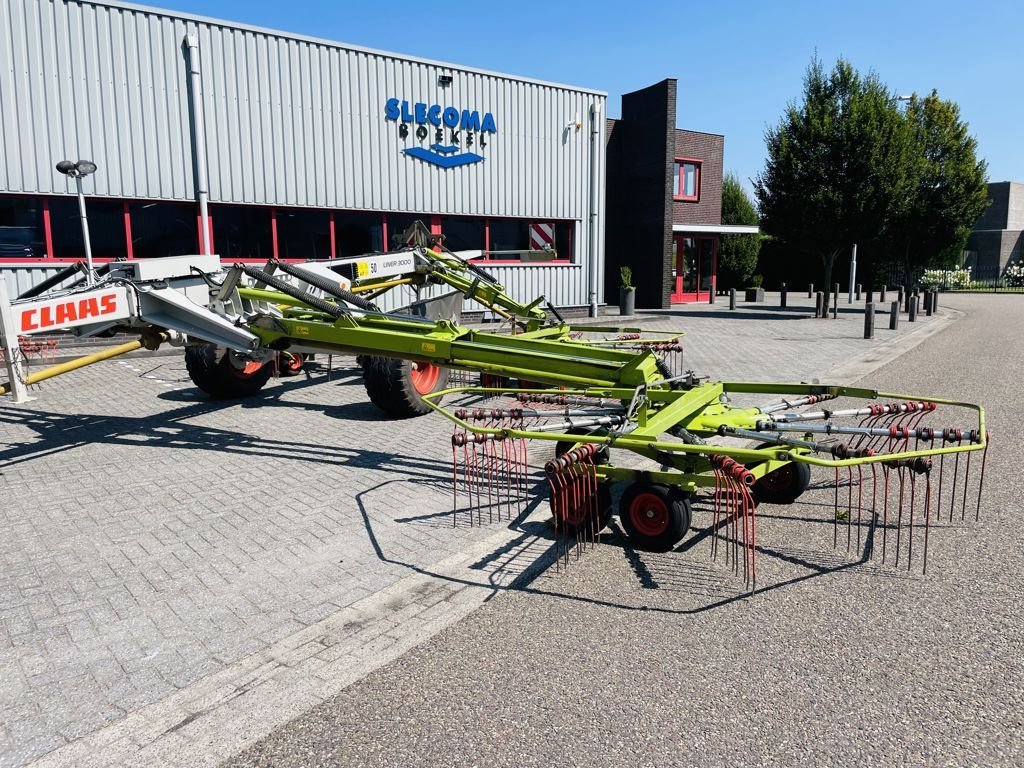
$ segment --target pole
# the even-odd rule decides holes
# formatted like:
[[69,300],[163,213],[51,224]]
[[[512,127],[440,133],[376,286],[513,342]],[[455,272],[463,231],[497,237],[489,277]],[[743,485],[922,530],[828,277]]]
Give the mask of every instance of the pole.
[[599,245],[599,236],[600,180],[601,176],[598,170],[604,145],[599,137],[603,130],[603,124],[599,126],[600,114],[596,106],[591,106],[590,112],[591,122],[590,193],[589,229],[591,258],[590,263],[590,306],[589,313],[590,317],[598,317],[598,277],[603,267],[598,257],[600,252]]
[[95,275],[93,267],[93,260],[91,244],[81,175],[75,175],[81,225],[85,251],[87,268],[86,281],[87,285],[92,285],[95,281]]
[[18,336],[13,319],[14,316],[7,291],[6,278],[0,273],[0,345],[4,354],[4,363],[7,371],[9,383],[3,392],[11,391],[13,395],[13,402],[18,403],[28,402],[34,398],[29,397],[25,379],[24,365],[21,359],[21,354]]
[[185,41],[189,51],[189,72],[192,100],[192,121],[195,138],[194,149],[197,194],[199,207],[201,229],[200,238],[201,254],[206,255],[211,253],[209,237],[208,188],[206,147],[202,103],[198,40],[196,35],[186,35]]
[[[71,372],[92,364],[110,359],[119,355],[134,351],[142,347],[144,342],[135,340],[43,369],[25,377],[25,384],[34,384],[62,374]],[[9,384],[0,384],[0,395],[6,394],[9,388]]]
[[848,303],[853,305],[854,299],[854,289],[856,276],[857,260],[857,244],[855,243],[852,247],[851,265],[850,269],[849,284],[849,290]]

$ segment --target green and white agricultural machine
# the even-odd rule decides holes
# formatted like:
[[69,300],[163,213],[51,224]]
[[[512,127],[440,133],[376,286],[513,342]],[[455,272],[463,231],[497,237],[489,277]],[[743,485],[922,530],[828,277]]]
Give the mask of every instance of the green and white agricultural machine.
[[[555,456],[543,468],[557,532],[581,544],[594,540],[611,519],[616,495],[620,524],[634,546],[664,551],[680,542],[690,527],[693,498],[706,492],[713,506],[712,552],[722,546],[733,568],[755,585],[757,504],[794,502],[809,486],[812,466],[826,470],[833,487],[835,542],[841,531],[883,535],[883,553],[910,566],[916,535],[926,569],[929,530],[939,514],[979,515],[987,444],[983,408],[974,404],[830,385],[714,382],[668,369],[661,352],[678,348],[677,334],[643,334],[639,329],[569,325],[541,298],[525,305],[514,300],[484,271],[440,247],[423,241],[399,251],[325,262],[233,266],[223,271],[214,257],[189,257],[157,264],[114,263],[97,282],[14,301],[10,312],[19,335],[53,327],[42,322],[44,305],[53,319],[65,305],[63,326],[89,336],[114,330],[135,330],[147,347],[168,341],[185,345],[188,371],[196,385],[217,398],[255,395],[275,372],[297,371],[309,355],[359,355],[370,400],[393,416],[406,417],[436,411],[453,422],[452,453],[455,512],[475,518],[511,510],[536,490],[529,473],[528,442],[556,442]],[[453,292],[391,313],[379,310],[373,300],[402,285],[423,291],[445,285]],[[479,331],[460,324],[462,298],[470,298],[505,320],[500,332]],[[950,410],[971,411],[970,427],[931,426],[938,415]],[[448,370],[480,373],[483,386],[446,387]],[[106,305],[117,309],[101,317],[91,310]],[[971,455],[983,452],[972,473]],[[148,276],[139,270],[165,270]]]

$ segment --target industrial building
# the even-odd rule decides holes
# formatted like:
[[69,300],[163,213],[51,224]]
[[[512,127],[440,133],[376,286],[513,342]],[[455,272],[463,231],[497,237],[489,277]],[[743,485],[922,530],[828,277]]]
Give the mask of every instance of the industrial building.
[[1008,265],[1024,262],[1024,184],[1006,181],[988,183],[989,206],[975,224],[968,238],[965,256],[965,266],[971,267],[975,279],[996,279],[1002,276]]
[[73,184],[53,169],[58,161],[88,159],[99,169],[84,180],[95,260],[212,252],[229,261],[339,256],[394,247],[392,237],[420,218],[454,250],[477,250],[514,296],[546,295],[556,305],[595,309],[603,292],[605,93],[564,86],[108,0],[5,0],[0,18],[9,75],[0,79],[0,99],[4,105],[0,176],[0,265],[19,289],[36,282],[84,253]]

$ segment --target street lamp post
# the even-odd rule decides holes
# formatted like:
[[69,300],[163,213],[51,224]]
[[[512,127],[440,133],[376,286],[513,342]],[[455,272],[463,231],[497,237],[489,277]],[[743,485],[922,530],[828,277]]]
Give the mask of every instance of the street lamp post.
[[90,236],[88,225],[82,181],[84,177],[95,172],[97,168],[96,164],[87,160],[80,160],[76,162],[64,160],[56,164],[57,171],[75,180],[76,183],[80,217],[87,265],[86,283],[91,286],[95,281]]

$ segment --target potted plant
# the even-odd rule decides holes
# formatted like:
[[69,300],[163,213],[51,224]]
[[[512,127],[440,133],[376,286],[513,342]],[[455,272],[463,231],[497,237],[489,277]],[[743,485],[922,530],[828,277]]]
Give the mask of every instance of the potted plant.
[[632,284],[632,271],[630,267],[626,266],[620,266],[620,288],[619,301],[620,315],[625,316],[633,316],[635,309],[635,288]]
[[763,278],[760,274],[756,274],[750,279],[751,287],[745,288],[745,302],[764,302],[764,291],[762,287]]

